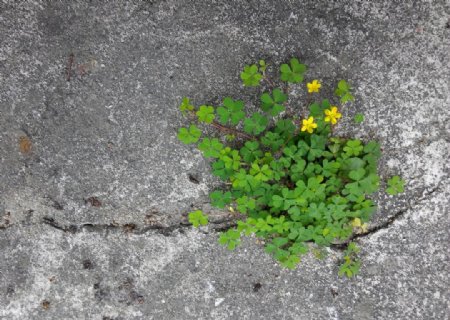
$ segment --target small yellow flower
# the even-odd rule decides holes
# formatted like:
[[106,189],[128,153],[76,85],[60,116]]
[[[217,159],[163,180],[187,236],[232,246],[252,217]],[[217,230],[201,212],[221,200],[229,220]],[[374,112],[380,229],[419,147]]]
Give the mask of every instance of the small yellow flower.
[[367,223],[363,223],[361,226],[361,231],[364,233],[368,232],[368,225]]
[[354,218],[351,223],[351,226],[354,228],[358,229],[358,232],[356,233],[364,233],[368,232],[368,224],[366,223],[362,223],[361,219],[359,218]]
[[351,223],[352,227],[357,228],[357,227],[361,227],[362,223],[361,219],[359,218],[354,218]]
[[332,106],[331,109],[328,109],[324,110],[325,115],[326,115],[324,119],[326,123],[327,122],[331,122],[331,124],[336,124],[338,119],[342,117],[342,114],[338,112],[338,110],[336,106]]
[[302,126],[301,131],[307,131],[308,133],[312,133],[313,131],[313,129],[317,128],[317,124],[315,123],[314,122],[314,118],[311,116],[307,119],[302,120]]
[[319,92],[319,90],[321,87],[321,85],[318,80],[314,80],[310,83],[307,83],[308,93]]

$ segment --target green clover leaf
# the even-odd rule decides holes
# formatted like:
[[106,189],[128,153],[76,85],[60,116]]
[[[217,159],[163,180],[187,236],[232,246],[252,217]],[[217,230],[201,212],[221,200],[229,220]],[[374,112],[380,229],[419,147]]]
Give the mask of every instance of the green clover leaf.
[[195,227],[197,228],[198,227],[201,225],[206,225],[208,222],[208,217],[200,210],[195,210],[197,211],[190,212],[188,215],[188,219],[191,224]]
[[223,209],[227,204],[231,203],[232,199],[232,195],[230,191],[225,192],[218,190],[216,190],[209,195],[212,202],[211,205],[215,207]]
[[184,97],[181,104],[180,104],[179,108],[181,112],[185,115],[189,112],[194,110],[194,107],[190,102],[189,98],[185,97]]
[[363,168],[360,168],[349,172],[349,176],[352,180],[356,181],[363,180],[361,179],[365,176],[366,172]]
[[219,238],[219,243],[223,245],[226,245],[229,250],[233,250],[237,247],[236,246],[240,244],[240,231],[239,231],[235,229],[231,229],[227,231],[222,233]]
[[223,148],[223,144],[219,142],[220,141],[216,138],[211,139],[207,138],[204,138],[200,144],[198,146],[199,150],[203,151],[203,155],[207,158],[210,157],[215,158],[219,158],[220,156],[220,152]]
[[247,197],[248,196],[243,196],[237,199],[236,198],[237,207],[238,211],[244,214],[247,214],[248,210],[254,210],[256,207],[256,203],[255,199]]
[[261,97],[261,103],[262,101],[261,107],[264,111],[269,113],[273,116],[277,115],[281,112],[285,110],[285,108],[282,104],[286,101],[287,101],[287,95],[285,95],[279,88],[275,88],[272,93],[272,97],[269,93],[264,93]]
[[281,119],[276,122],[276,126],[274,132],[280,135],[283,139],[287,139],[291,137],[294,133],[296,128],[295,126],[290,119]]
[[354,122],[357,124],[362,123],[365,119],[364,115],[361,113],[357,113],[354,117]]
[[341,166],[341,165],[339,162],[335,161],[330,161],[326,159],[322,162],[323,174],[326,177],[330,177],[335,174],[337,173]]
[[350,86],[345,80],[341,80],[338,82],[338,86],[335,91],[335,95],[339,97],[342,104],[346,103],[348,101],[352,101],[355,99],[354,98],[350,91],[351,91],[352,88]]
[[228,147],[220,151],[221,155],[220,154],[220,159],[223,160],[225,167],[236,171],[238,170],[241,164],[240,162],[241,158],[238,151],[236,150],[232,150]]
[[280,78],[283,81],[293,83],[299,83],[303,81],[304,77],[304,73],[305,73],[307,69],[305,65],[300,63],[299,63],[298,59],[294,58],[290,60],[290,65],[286,64],[282,64],[280,68],[281,73]]
[[364,151],[366,154],[370,154],[374,156],[378,159],[381,155],[380,145],[378,142],[371,140],[373,141],[369,141],[364,147]]
[[267,164],[262,165],[264,166],[259,166],[255,161],[251,166],[250,171],[249,173],[253,176],[254,176],[256,180],[261,181],[267,181],[271,179],[273,174],[272,170],[271,170]]
[[297,255],[289,255],[287,258],[280,261],[281,265],[286,268],[291,270],[295,269],[298,264],[299,264],[301,260],[300,259]]
[[357,156],[362,152],[364,148],[361,144],[361,141],[357,139],[355,140],[351,140],[347,141],[346,145],[343,149],[349,157],[352,156]]
[[256,159],[262,156],[263,154],[261,150],[259,148],[259,143],[256,141],[247,141],[244,146],[240,150],[240,154],[241,154],[244,161],[248,163],[251,163]]
[[405,191],[404,190],[405,181],[398,176],[394,176],[387,181],[388,187],[387,189],[386,187],[386,192],[390,195],[396,195]]
[[190,125],[189,129],[185,128],[180,128],[177,136],[179,140],[186,144],[196,143],[199,139],[201,135],[201,131],[194,125]]
[[260,114],[258,113],[254,113],[251,118],[246,118],[244,121],[244,131],[249,134],[259,135],[263,130],[264,131],[268,123],[268,119]]
[[271,148],[272,151],[275,151],[279,149],[284,143],[284,141],[278,133],[273,133],[275,132],[268,131],[261,139],[261,143],[265,146]]
[[370,194],[377,191],[379,188],[379,176],[376,174],[371,173],[368,176],[363,179],[359,181],[359,183],[361,190],[367,194]]
[[241,120],[245,117],[245,113],[242,110],[244,106],[244,102],[239,100],[235,101],[229,97],[226,97],[223,101],[223,105],[217,108],[216,112],[219,118],[219,122],[224,125],[226,125],[230,121],[232,125],[236,126],[239,122]]
[[263,76],[258,70],[258,66],[255,64],[251,65],[246,65],[243,72],[241,72],[240,76],[243,82],[244,86],[258,86]]
[[225,162],[221,159],[217,161],[212,163],[213,173],[213,174],[217,176],[222,180],[226,180],[230,178],[233,174],[233,170],[229,168],[227,168]]
[[209,123],[207,124],[212,123],[215,118],[214,112],[214,108],[211,106],[202,105],[196,113],[200,122]]

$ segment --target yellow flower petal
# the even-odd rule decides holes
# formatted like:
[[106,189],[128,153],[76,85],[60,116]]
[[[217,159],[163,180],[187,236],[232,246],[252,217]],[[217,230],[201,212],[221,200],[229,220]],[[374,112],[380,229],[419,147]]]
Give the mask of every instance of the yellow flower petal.
[[326,121],[324,122],[331,122],[331,124],[336,124],[338,119],[342,117],[341,113],[338,112],[338,108],[335,106],[331,106],[331,109],[325,109],[324,112],[326,116],[324,120]]
[[307,131],[308,133],[312,133],[314,128],[317,128],[317,124],[315,122],[314,124],[314,119],[311,115],[308,119],[304,119],[302,120],[302,124],[301,131]]
[[360,218],[354,218],[352,222],[351,223],[352,227],[359,227],[361,226],[361,222]]
[[315,80],[311,81],[313,82],[307,83],[308,93],[319,92],[320,87],[321,89],[321,84],[317,81],[319,80]]
[[365,223],[361,225],[361,231],[364,233],[368,232],[368,225],[369,224]]

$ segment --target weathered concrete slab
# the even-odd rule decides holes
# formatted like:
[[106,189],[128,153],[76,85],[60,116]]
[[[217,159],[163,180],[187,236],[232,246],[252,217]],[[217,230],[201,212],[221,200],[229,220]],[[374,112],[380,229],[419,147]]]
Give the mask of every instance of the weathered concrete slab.
[[[371,1],[330,3],[326,1],[243,1],[215,3],[208,1],[151,1],[130,3],[38,2],[0,2],[0,254],[0,317],[7,319],[265,319],[281,316],[290,319],[444,319],[448,298],[448,217],[449,99],[450,5],[444,1],[416,1],[412,2]],[[298,271],[281,271],[252,239],[237,253],[229,253],[217,245],[215,231],[205,234],[180,226],[191,207],[207,206],[207,193],[217,185],[199,151],[177,142],[176,131],[184,121],[176,108],[183,96],[191,96],[196,103],[215,103],[228,95],[253,102],[256,91],[242,89],[237,76],[244,64],[263,58],[276,66],[294,55],[310,66],[310,75],[323,81],[326,93],[342,77],[355,84],[357,102],[343,111],[347,120],[339,125],[338,133],[382,141],[384,154],[380,167],[383,178],[399,172],[408,181],[405,194],[395,199],[378,195],[379,209],[371,226],[373,234],[361,238],[363,273],[354,280],[336,279],[338,251],[332,251],[324,263],[308,257]],[[350,121],[355,112],[365,113],[366,121],[357,128]],[[301,98],[301,90],[294,90],[292,105]],[[46,311],[41,304],[46,299],[50,304]]]
[[[0,244],[5,253],[0,263],[2,274],[2,293],[0,315],[8,319],[259,319],[445,319],[448,311],[448,240],[447,209],[444,204],[450,195],[437,191],[421,203],[410,208],[403,219],[396,221],[389,227],[361,240],[362,274],[351,280],[337,278],[339,251],[332,250],[323,261],[318,261],[310,254],[296,271],[283,270],[268,257],[261,246],[251,239],[235,252],[230,252],[216,244],[217,236],[214,232],[206,234],[192,229],[180,229],[166,237],[159,234],[127,234],[117,230],[99,232],[86,230],[75,234],[61,232],[45,225],[13,227],[3,231]],[[41,305],[45,300],[51,304],[47,310]]]

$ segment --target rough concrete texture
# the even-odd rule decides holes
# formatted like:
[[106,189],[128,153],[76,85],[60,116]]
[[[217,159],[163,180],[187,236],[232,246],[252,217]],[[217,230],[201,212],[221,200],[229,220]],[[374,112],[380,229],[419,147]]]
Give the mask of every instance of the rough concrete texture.
[[[172,0],[168,1],[102,2],[60,1],[0,1],[0,319],[419,319],[448,319],[449,305],[449,186],[449,73],[450,4],[445,1],[194,1]],[[379,207],[368,234],[357,239],[361,247],[362,273],[349,281],[336,276],[342,252],[334,247],[322,262],[309,255],[295,272],[281,269],[252,237],[234,253],[218,246],[215,226],[196,231],[186,225],[186,213],[192,208],[208,208],[208,192],[219,184],[196,148],[178,143],[175,132],[185,122],[176,108],[184,95],[192,98],[195,103],[217,103],[226,95],[244,99],[250,108],[259,90],[242,88],[238,75],[244,64],[263,58],[275,67],[294,55],[311,67],[307,77],[321,79],[326,94],[339,79],[346,78],[356,87],[356,102],[343,111],[345,119],[337,128],[338,134],[380,140],[384,149],[379,171],[384,179],[396,173],[407,179],[406,193],[395,198],[377,194]],[[350,122],[357,111],[365,114],[367,120],[360,126]],[[304,89],[294,86],[291,106],[301,99]],[[227,217],[215,212],[214,222],[226,221]]]

